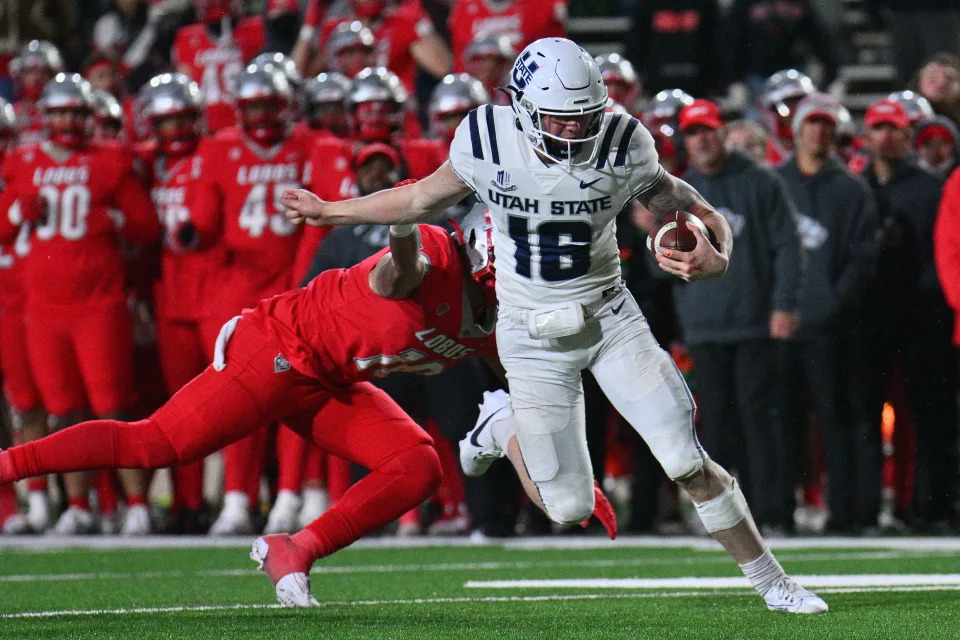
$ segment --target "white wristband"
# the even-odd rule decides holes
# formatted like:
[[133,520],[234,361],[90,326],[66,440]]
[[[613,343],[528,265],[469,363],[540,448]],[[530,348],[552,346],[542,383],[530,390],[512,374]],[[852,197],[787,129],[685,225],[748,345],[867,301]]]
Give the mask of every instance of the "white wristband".
[[396,224],[389,227],[390,235],[397,238],[409,236],[419,229],[417,224]]

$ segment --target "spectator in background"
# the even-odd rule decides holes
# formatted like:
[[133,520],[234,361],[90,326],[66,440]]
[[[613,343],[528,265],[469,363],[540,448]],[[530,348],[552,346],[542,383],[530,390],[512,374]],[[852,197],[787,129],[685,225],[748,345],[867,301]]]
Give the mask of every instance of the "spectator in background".
[[745,81],[755,96],[759,92],[765,79],[778,70],[793,68],[802,69],[807,67],[807,56],[812,54],[822,63],[824,75],[819,85],[826,87],[837,77],[837,59],[829,30],[822,24],[808,0],[734,0],[727,20],[727,24],[720,37],[721,50],[727,53],[728,67],[726,77],[728,83]]
[[266,34],[266,51],[280,52],[286,55],[290,55],[298,39],[301,24],[300,9],[297,0],[268,0],[266,7],[266,18],[264,26]]
[[725,148],[729,151],[741,151],[756,161],[769,166],[768,148],[769,134],[759,123],[751,120],[736,120],[726,124]]
[[625,34],[624,43],[625,50],[638,69],[645,70],[644,85],[650,93],[676,87],[695,95],[715,95],[723,90],[717,62],[721,59],[716,48],[717,27],[719,15],[717,0],[637,0],[633,18],[633,28]]
[[921,121],[915,125],[912,144],[919,165],[938,174],[943,178],[948,177],[960,161],[958,157],[958,145],[960,145],[960,133],[954,123],[948,118],[944,116],[937,116],[930,119]]
[[135,91],[169,60],[169,51],[156,51],[165,44],[160,42],[158,26],[161,18],[165,13],[165,4],[161,2],[148,7],[147,0],[113,0],[111,8],[99,18],[93,26],[92,39],[92,48],[95,53],[112,54],[118,56],[129,77],[128,91]]
[[[728,219],[736,247],[724,277],[713,282],[678,283],[674,288],[675,310],[693,361],[697,400],[701,419],[700,440],[720,466],[738,469],[744,490],[758,526],[766,530],[781,524],[780,504],[775,488],[783,454],[781,435],[770,386],[776,375],[776,341],[792,338],[798,326],[797,301],[801,277],[800,249],[794,212],[781,178],[741,152],[728,153],[723,146],[723,122],[718,105],[706,100],[698,100],[680,111],[679,127],[684,137],[690,165],[682,177]],[[742,447],[736,434],[742,432]]]
[[894,364],[900,362],[911,413],[917,426],[916,481],[912,513],[903,514],[911,524],[923,531],[938,531],[954,525],[957,490],[957,369],[951,344],[953,318],[938,281],[934,261],[933,232],[944,180],[919,167],[911,157],[909,120],[906,111],[896,102],[885,100],[872,104],[865,115],[866,138],[864,143],[871,156],[862,173],[875,195],[881,232],[876,277],[870,282],[861,320],[865,357],[860,390],[868,405],[859,420],[856,445],[873,458],[868,468],[858,468],[858,496],[864,505],[880,503],[881,413]]
[[[938,54],[921,68],[917,74],[916,81],[917,90],[930,102],[935,112],[948,117],[960,127],[960,56],[949,54]],[[955,31],[953,37],[960,39]]]
[[896,52],[895,61],[902,84],[906,84],[917,69],[931,57],[939,52],[944,52],[960,55],[960,7],[955,0],[868,0],[868,7],[875,15],[882,9],[887,9],[886,22],[893,36],[892,50]]
[[[848,358],[845,347],[849,342],[847,318],[861,306],[865,286],[872,274],[877,226],[872,193],[863,181],[847,172],[843,163],[833,155],[840,104],[831,96],[817,92],[800,101],[793,119],[795,154],[778,168],[796,208],[802,250],[806,267],[804,284],[799,296],[800,326],[793,338],[778,344],[781,380],[776,387],[781,394],[777,404],[783,415],[786,457],[782,469],[781,497],[784,501],[780,524],[792,531],[795,488],[798,480],[797,465],[807,463],[808,422],[800,388],[806,385],[822,436],[828,482],[829,530],[840,534],[852,531],[855,467],[850,463],[857,458],[853,442],[853,426],[847,410],[849,392],[854,393],[861,379],[845,374],[844,363]],[[860,524],[865,527],[876,525],[876,511]]]
[[470,71],[464,61],[465,50],[471,42],[493,36],[506,36],[515,50],[520,51],[528,44],[538,39],[548,37],[564,37],[566,33],[567,13],[567,0],[458,0],[454,5],[448,20],[455,71]]

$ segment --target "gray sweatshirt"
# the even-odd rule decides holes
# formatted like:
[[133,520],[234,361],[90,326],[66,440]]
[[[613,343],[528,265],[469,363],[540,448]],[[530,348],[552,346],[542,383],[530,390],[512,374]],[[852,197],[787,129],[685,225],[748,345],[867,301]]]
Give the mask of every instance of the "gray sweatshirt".
[[709,176],[690,168],[683,176],[715,209],[727,218],[733,233],[733,251],[727,272],[722,278],[689,283],[679,282],[674,290],[674,298],[685,341],[689,344],[716,342],[727,343],[768,337],[770,315],[775,310],[796,310],[801,276],[800,247],[796,217],[782,180],[773,170],[764,167],[740,152],[732,152],[726,164],[717,174]]
[[808,177],[801,172],[795,158],[791,158],[777,169],[784,179],[797,212],[805,269],[804,285],[800,294],[798,308],[802,320],[797,337],[801,339],[837,327],[845,313],[859,308],[873,273],[878,247],[878,232],[876,210],[872,193],[864,180],[849,173],[837,158],[831,158],[818,173]]

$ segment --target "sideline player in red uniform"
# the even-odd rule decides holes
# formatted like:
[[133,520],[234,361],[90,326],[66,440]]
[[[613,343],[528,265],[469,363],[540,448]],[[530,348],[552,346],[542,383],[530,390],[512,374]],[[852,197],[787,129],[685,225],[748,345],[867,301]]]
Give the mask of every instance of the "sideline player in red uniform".
[[567,0],[460,0],[453,5],[448,21],[454,59],[455,72],[471,71],[466,67],[463,59],[465,50],[471,42],[492,36],[508,36],[516,51],[521,51],[528,44],[538,39],[550,37],[564,37],[566,33],[567,11]]
[[18,144],[23,145],[36,143],[43,139],[44,127],[41,112],[37,104],[45,85],[56,74],[63,71],[65,67],[62,56],[56,46],[46,40],[32,40],[23,47],[16,58],[12,60],[10,65],[11,73],[15,80],[15,89],[16,99],[13,105],[18,119]]
[[[24,294],[21,283],[23,258],[29,250],[29,228],[24,228],[13,242],[0,245],[0,373],[2,377],[4,397],[9,407],[10,424],[14,432],[19,432],[26,441],[44,436],[46,416],[26,357],[23,314]],[[30,489],[31,518],[24,517],[20,510],[13,485],[9,483],[0,484],[0,534],[15,534],[28,532],[35,523],[41,532],[49,525],[49,517],[46,500],[46,479],[40,483],[34,481]],[[17,122],[13,106],[0,98],[0,163],[16,142]],[[1,439],[13,434],[2,434]],[[0,190],[4,186],[0,180]]]
[[172,51],[172,61],[177,70],[197,82],[201,87],[206,107],[206,119],[209,130],[213,132],[234,125],[236,121],[233,99],[237,79],[245,64],[267,44],[262,16],[253,16],[241,19],[234,24],[231,0],[194,0],[198,22],[182,27],[177,31]]
[[[89,408],[96,416],[120,418],[134,405],[131,323],[124,288],[125,272],[117,240],[122,237],[136,243],[152,242],[158,235],[158,224],[147,192],[134,174],[132,158],[119,144],[91,142],[89,130],[93,108],[92,87],[77,74],[59,74],[45,86],[39,102],[48,126],[48,141],[19,148],[5,159],[2,176],[6,187],[0,196],[0,212],[19,207],[20,225],[0,216],[0,243],[14,240],[26,223],[33,223],[28,237],[32,247],[23,264],[27,354],[45,407],[61,428],[81,420]],[[56,528],[58,533],[90,532],[93,524],[86,495],[86,474],[69,474],[65,479],[69,503]],[[146,511],[142,472],[120,472],[131,511]]]
[[[285,190],[299,188],[315,137],[308,131],[290,126],[290,115],[294,100],[292,88],[282,70],[269,63],[261,66],[250,65],[238,77],[237,102],[241,127],[227,129],[201,143],[199,151],[199,185],[191,204],[192,221],[201,239],[214,239],[221,243],[226,256],[222,267],[215,276],[217,287],[206,302],[214,310],[212,317],[221,324],[258,300],[288,290],[300,280],[293,266],[306,261],[296,259],[303,234],[302,229],[286,220],[279,199]],[[248,509],[256,505],[262,456],[267,435],[266,428],[225,449],[224,508],[209,532],[213,535],[249,533],[251,526]],[[296,436],[281,428],[281,437]]]
[[[324,18],[313,8],[322,0],[314,0],[304,17],[304,28],[301,32],[301,39],[292,57],[305,69],[318,70],[325,66],[321,55],[334,29],[341,23],[358,21],[371,30],[375,38],[378,51],[378,64],[396,73],[408,91],[413,91],[417,65],[437,80],[451,71],[452,63],[450,51],[436,32],[419,0],[402,0],[396,3],[383,0],[347,0],[345,12],[332,12]],[[319,30],[319,39],[315,35]],[[312,62],[306,62],[312,56]]]
[[[179,73],[157,75],[141,89],[139,96],[143,116],[151,140],[137,148],[151,189],[151,196],[165,234],[162,254],[160,279],[154,284],[154,296],[160,364],[167,392],[172,395],[203,370],[211,359],[220,319],[207,302],[212,296],[217,268],[222,268],[225,252],[214,242],[211,246],[201,247],[193,225],[190,207],[198,187],[200,159],[196,153],[201,138],[202,96],[199,86],[184,75]],[[201,533],[204,516],[203,479],[203,459],[174,468],[176,526],[184,532]]]

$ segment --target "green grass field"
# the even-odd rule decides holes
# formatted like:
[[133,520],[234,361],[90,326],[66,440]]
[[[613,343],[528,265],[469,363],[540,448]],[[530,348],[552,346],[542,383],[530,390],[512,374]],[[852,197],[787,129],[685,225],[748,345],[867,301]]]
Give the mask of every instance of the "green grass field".
[[[246,548],[32,549],[17,541],[3,541],[0,558],[0,638],[416,638],[629,638],[688,639],[761,638],[796,639],[959,638],[960,630],[960,539],[851,541],[821,548],[780,548],[775,552],[790,574],[810,576],[832,608],[827,616],[790,616],[766,611],[757,595],[739,583],[729,586],[711,579],[743,577],[724,554],[695,539],[689,549],[682,540],[665,540],[656,548],[646,541],[626,540],[615,543],[577,537],[568,548],[551,548],[558,540],[523,540],[498,546],[359,547],[318,562],[312,574],[313,592],[323,606],[303,611],[278,608],[266,577],[254,571]],[[561,583],[515,583],[533,580],[565,580]]]

